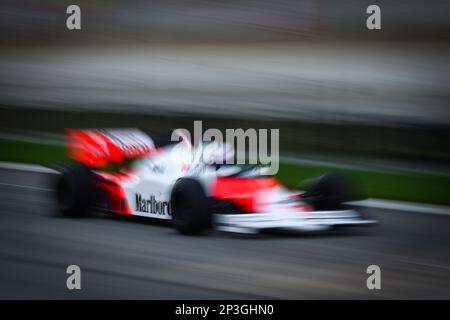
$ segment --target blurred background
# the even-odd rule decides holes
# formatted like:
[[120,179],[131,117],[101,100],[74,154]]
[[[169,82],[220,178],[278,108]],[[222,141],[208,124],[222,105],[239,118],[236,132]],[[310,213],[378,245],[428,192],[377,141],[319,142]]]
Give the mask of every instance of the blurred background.
[[[79,0],[75,2],[56,0],[2,0],[0,10],[0,161],[35,163],[49,165],[65,161],[63,149],[63,129],[70,127],[138,127],[152,135],[169,136],[172,130],[179,127],[191,129],[195,120],[203,120],[203,128],[279,128],[282,163],[278,178],[291,187],[297,187],[299,180],[330,170],[343,171],[358,178],[366,195],[370,197],[445,205],[450,205],[450,2],[446,0],[375,1],[345,0],[257,0],[171,0],[159,1]],[[71,3],[80,6],[82,30],[69,31],[66,27],[66,9]],[[367,7],[376,3],[381,9],[381,30],[366,29]],[[392,249],[388,243],[373,245],[384,254]],[[415,234],[407,243],[422,243],[425,236]],[[291,290],[276,297],[301,297]],[[9,204],[12,196],[5,192],[4,201]],[[421,221],[409,226],[413,234]],[[437,261],[442,264],[449,258],[440,256]],[[4,181],[15,181],[3,174]],[[419,283],[417,289],[423,290],[425,285]]]
[[[382,30],[367,30],[366,25],[368,2],[348,0],[341,2],[322,0],[240,1],[78,1],[82,14],[82,30],[70,31],[65,26],[69,1],[16,1],[4,0],[1,5],[1,35],[0,97],[2,128],[60,131],[65,126],[131,125],[143,117],[150,117],[145,129],[166,131],[168,127],[155,128],[151,120],[161,117],[231,119],[239,126],[244,119],[252,122],[244,125],[256,127],[260,125],[257,121],[269,121],[273,127],[283,128],[284,151],[370,153],[374,155],[442,160],[448,160],[449,88],[449,45],[450,29],[448,1],[380,1]],[[124,124],[116,114],[134,114],[136,119]],[[101,111],[104,117],[91,119],[82,112]],[[69,117],[61,121],[53,121],[56,114]]]
[[[28,152],[10,140],[16,137],[22,142],[31,136],[61,143],[63,130],[68,127],[138,127],[153,135],[168,136],[174,128],[192,128],[194,120],[204,120],[204,128],[280,128],[280,149],[284,160],[298,163],[306,160],[362,166],[432,171],[439,177],[428,177],[436,187],[433,191],[414,189],[416,196],[394,195],[369,185],[369,195],[450,204],[443,174],[449,175],[450,143],[450,85],[450,5],[448,1],[377,1],[381,11],[381,30],[366,29],[367,7],[372,3],[363,1],[299,0],[266,1],[234,0],[225,2],[212,0],[164,1],[80,1],[82,30],[68,30],[66,9],[71,1],[18,1],[6,0],[1,3],[0,121],[3,143],[9,143],[10,152],[2,152],[2,160],[29,162],[52,162],[49,157]],[[285,180],[289,186],[304,176],[287,174]],[[429,185],[429,180],[416,181],[404,185]]]

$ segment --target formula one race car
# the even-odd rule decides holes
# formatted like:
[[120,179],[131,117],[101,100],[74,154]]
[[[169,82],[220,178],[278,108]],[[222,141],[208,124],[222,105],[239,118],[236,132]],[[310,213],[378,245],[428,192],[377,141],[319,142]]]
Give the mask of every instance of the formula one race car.
[[[137,129],[122,129],[96,130],[67,130],[67,154],[75,163],[62,169],[57,188],[58,204],[63,215],[72,217],[86,215],[95,210],[124,215],[131,215],[161,219],[171,219],[174,227],[182,234],[198,234],[212,227],[225,231],[245,233],[254,233],[266,229],[277,229],[307,231],[325,230],[337,226],[366,225],[375,221],[363,219],[358,212],[344,208],[343,203],[346,199],[344,182],[338,175],[326,174],[317,178],[307,191],[301,192],[290,191],[273,177],[265,175],[264,167],[222,164],[216,159],[233,157],[233,151],[226,145],[212,142],[208,144],[193,144],[185,134],[178,132],[178,141],[164,146],[157,146],[149,136]],[[111,165],[123,163],[119,170],[112,170]]]

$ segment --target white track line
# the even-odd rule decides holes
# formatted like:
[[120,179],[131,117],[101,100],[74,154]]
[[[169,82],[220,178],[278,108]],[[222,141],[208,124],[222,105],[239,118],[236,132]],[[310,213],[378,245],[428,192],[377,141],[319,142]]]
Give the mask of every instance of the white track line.
[[371,208],[375,208],[393,210],[409,212],[428,214],[433,214],[450,216],[450,207],[436,205],[415,203],[411,202],[405,202],[389,200],[375,199],[369,198],[371,199],[350,202],[348,203],[353,205]]
[[20,163],[4,162],[0,162],[0,169],[14,170],[30,172],[43,173],[56,174],[60,173],[57,171],[40,165],[28,164]]
[[19,188],[35,190],[44,191],[54,191],[53,189],[47,188],[38,187],[26,185],[22,185],[16,184],[6,183],[0,182],[0,186],[5,186]]

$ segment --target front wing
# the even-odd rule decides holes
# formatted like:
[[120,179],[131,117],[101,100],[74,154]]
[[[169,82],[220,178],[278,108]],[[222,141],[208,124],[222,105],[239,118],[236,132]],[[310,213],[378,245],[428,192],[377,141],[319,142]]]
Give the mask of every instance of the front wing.
[[340,226],[347,226],[368,225],[377,224],[376,220],[363,219],[355,210],[340,210],[338,211],[315,211],[304,213],[273,213],[275,212],[261,213],[233,214],[214,214],[214,220],[215,226],[217,230],[241,233],[257,233],[262,230],[267,229],[273,229],[299,231],[307,232],[308,231],[318,231],[327,230],[333,227]]

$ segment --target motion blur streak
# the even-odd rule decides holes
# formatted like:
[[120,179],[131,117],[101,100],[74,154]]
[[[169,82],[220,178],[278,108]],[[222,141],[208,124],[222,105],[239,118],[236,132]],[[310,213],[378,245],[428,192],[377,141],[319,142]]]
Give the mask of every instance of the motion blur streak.
[[63,49],[42,49],[18,53],[17,49],[1,50],[0,70],[3,74],[0,93],[5,104],[65,109],[74,108],[79,110],[130,111],[157,114],[202,115],[234,117],[238,114],[248,118],[263,118],[288,120],[335,121],[393,124],[402,123],[449,124],[448,85],[450,78],[450,64],[443,62],[450,54],[450,46],[432,43],[420,44],[413,43],[391,44],[325,44],[321,43],[291,44],[266,43],[241,45],[180,45],[120,46],[113,49],[95,46]]

